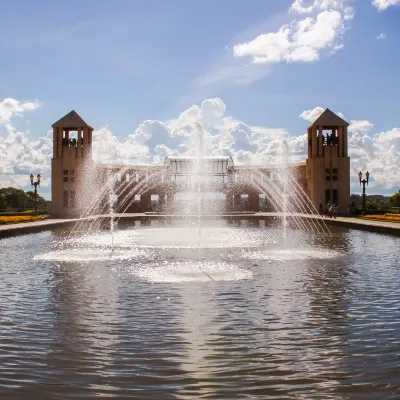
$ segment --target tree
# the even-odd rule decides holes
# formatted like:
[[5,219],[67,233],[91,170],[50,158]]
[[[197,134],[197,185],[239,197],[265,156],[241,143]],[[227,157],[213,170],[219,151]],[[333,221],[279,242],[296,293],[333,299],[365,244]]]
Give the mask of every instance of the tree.
[[[27,209],[34,209],[34,193],[31,191],[25,192],[22,190],[11,187],[6,188],[0,188],[0,210],[17,211],[23,211]],[[37,199],[38,210],[48,211],[48,203],[43,197],[38,194]]]
[[381,205],[377,200],[370,200],[368,199],[366,203],[366,208],[372,210],[380,210],[382,206]]
[[390,204],[394,207],[400,207],[400,189],[397,194],[396,192],[393,196],[390,197]]
[[6,210],[7,208],[7,204],[5,195],[2,193],[0,193],[0,210]]

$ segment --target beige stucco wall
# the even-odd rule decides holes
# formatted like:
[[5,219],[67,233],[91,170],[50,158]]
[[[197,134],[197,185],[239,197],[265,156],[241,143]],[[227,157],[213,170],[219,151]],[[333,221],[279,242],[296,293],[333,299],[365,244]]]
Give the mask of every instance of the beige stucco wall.
[[[52,158],[52,208],[51,212],[54,217],[75,217],[80,215],[86,205],[87,201],[84,201],[79,194],[87,192],[82,187],[87,180],[85,178],[89,176],[93,164],[90,158],[79,158],[78,148],[74,147],[63,147],[62,158],[56,159]],[[68,191],[69,195],[69,201],[71,198],[71,191],[75,191],[75,207],[64,208],[64,191]],[[68,182],[64,182],[64,177],[68,177]],[[68,171],[68,175],[64,175],[64,170]]]
[[[321,205],[325,206],[325,193],[328,188],[331,192],[331,200],[333,200],[333,190],[336,189],[338,194],[337,203],[339,213],[344,214],[348,212],[348,207],[350,204],[350,157],[339,157],[338,154],[339,151],[338,146],[332,145],[323,147],[323,156],[312,156],[307,159],[308,189],[308,194],[315,207],[319,210]],[[333,170],[337,169],[338,173],[334,175]],[[331,177],[331,181],[326,179],[327,175]],[[332,180],[334,176],[337,176],[337,181]]]

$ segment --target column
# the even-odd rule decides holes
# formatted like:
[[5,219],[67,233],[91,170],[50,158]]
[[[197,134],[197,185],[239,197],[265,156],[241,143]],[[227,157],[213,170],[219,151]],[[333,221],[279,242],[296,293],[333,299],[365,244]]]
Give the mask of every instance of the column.
[[[333,168],[337,168],[338,161],[338,157],[340,157],[341,149],[341,142],[340,129],[338,129],[338,133],[339,145],[331,146],[331,163],[330,161],[331,174]],[[332,187],[333,181],[331,179],[330,184],[330,186],[332,190]]]
[[239,193],[240,194],[236,194],[233,196],[234,202],[234,211],[240,211],[241,203],[241,194]]
[[320,125],[320,127],[318,127],[319,136],[318,137],[318,156],[323,156],[323,129]]
[[86,158],[87,154],[88,144],[88,127],[83,127],[82,129],[83,141],[82,156]]
[[173,210],[174,194],[172,192],[168,192],[167,195],[166,209],[166,213],[171,213]]
[[62,158],[63,153],[62,150],[62,144],[63,132],[63,128],[57,128],[57,145],[58,147],[57,158]]
[[230,192],[229,191],[226,195],[225,210],[227,212],[232,212],[233,210],[233,194]]
[[82,138],[81,134],[82,134],[81,128],[77,128],[78,133],[78,137],[77,158],[81,158],[82,156]]
[[343,155],[343,147],[344,143],[343,138],[343,127],[338,127],[338,131],[337,129],[338,135],[338,139],[339,143],[338,148],[338,154],[337,152],[338,157],[342,157]]
[[343,127],[343,155],[344,157],[348,157],[348,136],[347,127]]
[[85,157],[86,157],[91,160],[92,160],[92,135],[93,131],[91,128],[87,128],[87,133],[85,139],[86,143],[85,152]]
[[151,194],[147,193],[143,193],[145,194],[141,194],[140,203],[141,213],[150,211],[151,207]]
[[[324,156],[324,168],[331,168],[331,161],[330,163],[332,151],[333,146],[329,145],[327,145],[326,147],[325,145]],[[324,173],[324,180],[325,178],[325,171]]]
[[317,151],[317,127],[313,126],[311,129],[312,137],[312,157],[316,157],[318,152]]
[[249,211],[258,212],[259,210],[259,194],[257,193],[249,193],[249,199],[248,197],[249,205]]
[[58,158],[58,154],[57,156],[58,150],[58,128],[53,128],[53,158]]
[[158,208],[160,212],[163,212],[164,210],[164,206],[166,202],[165,197],[167,196],[163,193],[159,195],[158,204]]
[[80,128],[81,142],[81,158],[83,158],[85,154],[84,151],[84,147],[87,140],[87,139],[84,135],[84,128],[82,127]]

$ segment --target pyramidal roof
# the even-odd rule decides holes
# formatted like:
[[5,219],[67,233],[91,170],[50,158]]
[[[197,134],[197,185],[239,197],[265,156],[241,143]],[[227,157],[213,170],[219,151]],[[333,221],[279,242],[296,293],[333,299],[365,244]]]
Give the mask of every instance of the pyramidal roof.
[[324,128],[349,126],[349,124],[337,115],[327,108],[320,116],[310,127],[319,126]]
[[77,128],[88,127],[92,129],[94,129],[84,121],[79,115],[76,111],[73,110],[67,114],[52,125],[53,129],[54,127],[71,128]]

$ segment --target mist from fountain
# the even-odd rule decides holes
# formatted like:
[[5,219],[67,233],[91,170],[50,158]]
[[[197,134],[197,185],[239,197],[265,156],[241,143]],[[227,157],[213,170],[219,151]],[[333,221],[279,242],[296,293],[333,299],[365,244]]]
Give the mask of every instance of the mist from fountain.
[[[118,244],[115,239],[120,237],[115,231],[115,227],[124,213],[129,209],[136,200],[136,196],[154,190],[162,183],[163,187],[168,189],[168,194],[178,190],[183,190],[186,203],[179,211],[188,217],[194,216],[189,226],[197,225],[197,243],[193,243],[197,249],[197,261],[201,268],[204,247],[211,244],[203,241],[204,204],[212,205],[211,214],[221,214],[207,196],[211,191],[210,163],[214,160],[208,156],[204,127],[196,122],[194,132],[189,141],[189,157],[180,157],[188,169],[185,183],[175,181],[170,170],[162,166],[154,170],[154,166],[140,166],[135,176],[130,176],[122,185],[121,178],[129,172],[129,166],[118,167],[111,165],[105,168],[106,173],[89,167],[83,180],[93,184],[82,186],[81,203],[86,205],[80,212],[80,218],[63,244],[70,240],[74,241],[75,236],[82,233],[87,237],[105,230],[109,232],[109,245],[113,251]],[[253,188],[257,192],[263,194],[265,201],[269,203],[280,218],[283,238],[285,243],[289,226],[302,230],[330,234],[327,226],[309,200],[291,167],[289,147],[283,140],[277,154],[278,163],[272,167],[269,180],[264,168],[251,168],[233,181],[231,177],[227,183],[232,193],[239,191],[242,183]],[[161,213],[168,214],[174,213],[168,200],[168,205],[164,204]],[[85,246],[84,241],[76,246]],[[210,207],[206,210],[210,213]],[[203,271],[211,279],[208,273]]]

